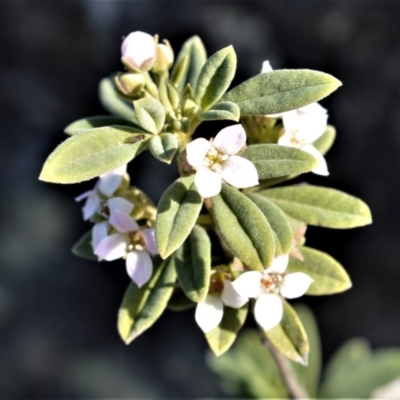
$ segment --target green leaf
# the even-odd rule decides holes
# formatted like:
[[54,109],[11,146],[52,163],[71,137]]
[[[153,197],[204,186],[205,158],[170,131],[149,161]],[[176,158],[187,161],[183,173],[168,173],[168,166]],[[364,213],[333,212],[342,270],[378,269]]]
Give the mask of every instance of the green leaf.
[[232,46],[228,46],[214,54],[210,57],[204,65],[200,73],[197,84],[195,87],[195,99],[197,103],[203,111],[208,109],[219,100],[228,88],[234,76],[236,69],[236,55]]
[[302,69],[304,70],[277,70],[270,72],[257,75],[251,78],[227,92],[221,99],[223,101],[230,101],[236,103],[240,108],[242,115],[256,115],[279,114],[283,112],[299,108],[314,102],[318,101],[327,96],[341,86],[341,82],[332,76],[328,74],[317,71]]
[[194,225],[201,210],[203,202],[203,198],[198,192],[194,182],[194,175],[187,177],[177,179],[164,193],[159,202],[155,228],[155,233],[158,249],[161,257],[166,258],[181,246],[191,232]]
[[234,255],[246,264],[249,268],[262,271],[272,263],[275,252],[274,234],[266,218],[259,208],[248,198],[236,189],[224,184],[220,194],[211,198],[212,202],[214,219],[222,237]]
[[139,124],[144,130],[153,134],[160,133],[164,125],[165,119],[165,111],[163,105],[157,100],[148,96],[147,98],[143,98],[133,102],[137,119]]
[[172,80],[177,87],[178,91],[182,93],[187,83],[190,83],[191,87],[195,87],[200,72],[207,59],[206,51],[204,45],[198,36],[193,36],[184,43],[177,57],[172,73]]
[[240,115],[240,110],[238,106],[234,103],[230,102],[220,102],[213,105],[208,111],[202,112],[199,116],[201,120],[208,120],[206,121],[215,120],[228,120],[239,121]]
[[292,147],[288,147],[275,144],[259,144],[248,146],[241,155],[243,157],[253,162],[258,172],[259,179],[261,180],[275,178],[293,174],[299,174],[311,171],[317,164],[317,160],[311,155],[299,149]]
[[372,398],[373,393],[376,389],[388,384],[399,377],[400,365],[400,349],[396,348],[392,348],[382,349],[372,352],[368,343],[362,339],[353,339],[342,346],[329,363],[327,367],[319,395],[320,398],[347,398],[351,399]]
[[182,288],[189,299],[195,302],[199,302],[204,301],[209,289],[211,266],[211,242],[205,229],[195,224],[189,236],[180,248],[174,254],[174,261],[178,279]]
[[154,272],[150,281],[139,289],[136,284],[131,283],[126,292],[121,306],[118,313],[118,330],[121,337],[126,344],[130,343],[138,336],[153,325],[157,319],[161,316],[167,305],[172,293],[176,279],[176,272],[170,260],[163,261],[157,256],[153,261]]
[[133,109],[132,104],[127,102],[120,97],[119,97],[114,85],[112,79],[108,78],[104,78],[100,81],[99,88],[99,95],[100,101],[104,108],[112,114],[120,117],[125,118],[132,120],[136,122],[135,113]]
[[219,356],[225,353],[231,347],[235,340],[238,332],[243,325],[247,316],[248,310],[248,304],[246,304],[238,309],[225,306],[224,311],[223,318],[219,326],[204,335],[211,349],[216,356]]
[[164,133],[159,135],[152,137],[149,144],[149,149],[153,156],[160,161],[170,164],[179,147],[178,141],[175,134],[168,133]]
[[325,155],[329,150],[333,144],[335,140],[336,136],[336,130],[333,126],[329,125],[328,125],[326,130],[322,136],[313,143],[313,146],[323,155]]
[[159,88],[160,100],[163,105],[165,109],[166,114],[174,112],[179,107],[180,99],[179,94],[177,90],[169,80],[162,80]]
[[[136,130],[129,127],[117,126],[92,129],[83,135],[76,135],[69,138],[60,144],[50,155],[47,159],[40,174],[39,179],[43,181],[55,183],[76,183],[94,178],[99,176],[129,162],[137,155],[146,148],[150,135],[137,135]],[[132,137],[140,136],[140,140],[133,143],[126,143],[126,139],[131,141]]]
[[196,303],[192,301],[188,298],[184,292],[181,287],[176,287],[174,290],[172,295],[168,303],[168,308],[172,311],[184,311],[193,307],[196,306]]
[[291,360],[306,366],[308,362],[309,344],[305,330],[301,322],[294,309],[285,301],[283,301],[283,317],[280,324],[266,332],[264,332],[267,338],[272,344],[277,349],[284,355]]
[[303,257],[304,261],[299,260],[294,258],[290,258],[288,269],[289,272],[303,272],[312,277],[314,281],[307,291],[307,295],[328,295],[342,292],[349,289],[352,285],[349,277],[347,273],[339,263],[329,255],[320,251],[306,247],[302,247],[300,250]]
[[123,118],[111,116],[95,116],[81,119],[74,122],[67,126],[64,130],[65,133],[72,136],[72,135],[79,134],[85,132],[94,128],[105,127],[117,125],[130,127],[133,130],[137,129],[137,133],[146,133],[134,122]]
[[247,196],[255,203],[262,212],[268,221],[274,233],[275,241],[275,251],[276,255],[283,255],[288,253],[292,246],[294,238],[291,224],[286,216],[280,208],[266,198],[256,194],[248,194]]
[[357,227],[366,225],[372,222],[370,211],[368,207],[362,200],[337,190],[310,185],[294,185],[292,186],[269,189],[258,193],[267,197],[281,208],[285,213],[294,218],[305,222],[310,225],[341,229]]
[[97,256],[93,255],[92,242],[92,231],[88,231],[90,232],[85,233],[76,243],[71,250],[73,254],[79,257],[84,259],[93,260],[97,261]]

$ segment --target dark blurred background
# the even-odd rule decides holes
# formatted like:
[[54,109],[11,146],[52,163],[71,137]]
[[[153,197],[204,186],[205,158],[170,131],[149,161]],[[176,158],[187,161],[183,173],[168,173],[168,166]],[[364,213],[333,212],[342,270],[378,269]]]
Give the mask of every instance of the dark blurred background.
[[[71,254],[70,247],[90,226],[82,221],[80,207],[72,198],[92,186],[93,182],[71,186],[51,185],[37,181],[40,169],[49,152],[64,139],[63,128],[72,121],[87,116],[104,114],[97,98],[97,84],[101,78],[119,69],[121,37],[138,29],[169,39],[176,51],[189,35],[200,34],[210,54],[232,43],[238,55],[237,83],[259,72],[263,60],[269,59],[274,68],[310,68],[330,73],[342,80],[345,86],[321,103],[329,110],[330,122],[338,128],[338,139],[327,158],[331,174],[328,178],[306,175],[309,182],[341,189],[364,199],[372,209],[375,224],[362,229],[337,231],[309,228],[307,244],[330,253],[346,267],[354,283],[353,290],[338,296],[305,299],[317,316],[322,336],[325,361],[346,338],[365,336],[374,347],[399,346],[400,250],[400,3],[395,1],[147,1],[9,1],[0,2],[1,171],[0,270],[0,397],[98,397],[128,397],[175,398],[224,397],[218,388],[218,380],[207,368],[204,357],[207,346],[202,334],[195,324],[192,310],[182,313],[167,312],[153,327],[128,347],[120,341],[116,328],[116,313],[128,281],[123,262],[99,263],[81,260]],[[133,181],[156,201],[174,176],[176,171],[140,156],[129,166]],[[210,122],[202,133],[215,134],[215,129]]]

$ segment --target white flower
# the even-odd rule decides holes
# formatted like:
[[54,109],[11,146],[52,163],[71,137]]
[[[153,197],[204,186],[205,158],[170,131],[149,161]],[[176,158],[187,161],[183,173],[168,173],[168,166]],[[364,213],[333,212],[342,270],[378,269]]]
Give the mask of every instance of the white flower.
[[198,302],[195,313],[195,320],[203,332],[207,333],[216,328],[221,322],[223,317],[224,305],[233,308],[241,308],[248,300],[248,299],[239,295],[233,288],[231,280],[224,280],[222,291],[218,292],[213,292],[212,294],[208,294],[204,302]]
[[86,201],[82,209],[83,215],[83,220],[88,220],[97,213],[101,211],[101,196],[106,197],[111,197],[112,195],[117,189],[121,183],[126,172],[127,164],[120,167],[105,174],[101,175],[95,186],[91,191],[87,191],[75,198],[75,201],[80,201],[86,198]]
[[121,49],[122,57],[131,65],[136,69],[142,71],[149,70],[153,64],[155,59],[156,53],[156,45],[154,39],[151,35],[140,31],[136,31],[129,34],[124,40],[122,44]]
[[386,385],[378,388],[371,394],[371,399],[381,400],[386,399],[400,399],[400,377],[399,377]]
[[[327,110],[317,103],[313,103],[298,109],[278,114],[267,115],[267,117],[276,118],[282,117],[284,129],[284,134],[278,139],[278,144],[291,147],[295,147],[309,153],[318,161],[318,165],[311,171],[317,174],[326,176],[329,175],[326,161],[322,154],[313,146],[313,142],[323,135],[327,128],[327,118],[328,120]],[[264,60],[262,67],[261,73],[267,73],[273,70],[269,62]]]
[[311,277],[304,273],[300,272],[285,274],[289,259],[289,255],[277,256],[271,266],[263,272],[254,271],[244,272],[231,284],[239,295],[248,298],[256,298],[254,313],[257,322],[266,332],[279,324],[283,315],[283,304],[280,296],[290,299],[296,298],[302,296],[307,290],[313,281]]
[[204,197],[211,197],[216,195],[221,191],[222,179],[231,185],[238,188],[245,188],[254,186],[258,184],[258,176],[257,171],[253,163],[246,159],[236,155],[246,143],[246,134],[241,124],[236,124],[223,129],[218,133],[213,141],[209,141],[203,138],[196,139],[187,145],[187,162],[197,171],[195,177],[195,183],[200,194]]
[[[155,242],[154,229],[141,229],[133,218],[132,219],[129,215],[133,208],[132,204],[122,198],[113,198],[106,201],[110,212],[109,220],[95,225],[92,232],[92,239],[94,247],[94,253],[98,256],[100,260],[112,261],[121,258],[125,258],[127,272],[131,279],[140,287],[144,285],[151,277],[153,269],[152,261],[150,255],[155,255],[159,253]],[[108,223],[118,232],[108,235],[107,223]]]

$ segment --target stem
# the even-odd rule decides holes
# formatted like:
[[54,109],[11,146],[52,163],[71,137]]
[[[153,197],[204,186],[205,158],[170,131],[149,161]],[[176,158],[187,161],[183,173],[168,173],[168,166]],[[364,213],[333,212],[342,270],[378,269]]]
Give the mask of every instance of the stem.
[[287,358],[279,352],[269,340],[265,338],[265,344],[270,351],[279,370],[287,388],[292,398],[296,400],[303,399],[309,399],[309,395],[305,390],[300,384],[294,371]]

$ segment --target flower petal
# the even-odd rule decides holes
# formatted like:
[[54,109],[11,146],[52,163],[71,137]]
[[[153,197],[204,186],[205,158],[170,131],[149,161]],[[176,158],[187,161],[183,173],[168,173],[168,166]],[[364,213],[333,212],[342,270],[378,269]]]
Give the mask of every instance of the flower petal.
[[301,146],[301,150],[302,150],[312,155],[318,161],[318,165],[312,171],[313,173],[324,176],[328,176],[330,174],[329,173],[326,161],[324,157],[314,146],[310,145],[303,145],[305,146]]
[[195,313],[195,319],[197,323],[203,332],[206,333],[214,329],[219,325],[222,320],[223,316],[223,304],[221,298],[218,296],[208,294],[204,302],[198,302]]
[[378,388],[373,391],[370,398],[373,400],[396,399],[400,399],[400,378],[398,378],[394,380],[385,385]]
[[102,221],[104,222],[97,223],[93,225],[92,230],[92,248],[94,252],[95,250],[98,245],[108,234],[108,222],[106,221]]
[[121,197],[113,197],[107,201],[107,204],[109,208],[110,212],[110,214],[112,214],[117,210],[128,215],[130,214],[134,207],[132,203]]
[[148,252],[152,255],[154,255],[159,254],[158,249],[155,238],[155,232],[154,228],[148,228],[150,229],[145,229],[141,230],[141,232],[145,241],[146,248]]
[[254,311],[255,318],[258,324],[266,331],[270,330],[279,324],[282,318],[283,314],[283,306],[281,298],[277,295],[273,294],[262,294],[256,301]]
[[124,174],[126,173],[127,165],[124,164],[116,169],[109,172],[100,176],[97,186],[101,193],[108,197],[110,197],[114,193],[121,183],[123,179]]
[[137,68],[140,69],[146,61],[150,60],[154,58],[156,53],[156,46],[154,40],[152,36],[146,33],[140,31],[136,31],[129,34],[124,40],[121,47],[121,52],[123,57],[125,58]]
[[247,298],[251,298],[258,297],[261,291],[260,287],[261,283],[262,273],[257,271],[249,271],[241,274],[236,280],[231,283],[233,287],[239,295]]
[[240,188],[245,188],[254,186],[259,184],[257,170],[252,162],[242,157],[232,155],[234,156],[229,157],[227,161],[223,163],[222,167],[221,176],[226,182],[235,187]]
[[120,233],[116,233],[108,236],[101,240],[101,241],[96,248],[94,252],[99,258],[99,261],[103,259],[107,261],[112,261],[120,258],[126,256],[126,250],[127,246],[126,241],[126,235]]
[[84,220],[88,220],[99,211],[100,211],[101,206],[100,205],[100,199],[97,193],[97,191],[93,191],[87,198],[85,203],[83,207],[82,206],[83,218]]
[[227,155],[233,155],[239,152],[240,149],[245,145],[246,141],[246,132],[241,124],[236,124],[227,127],[221,130],[216,136],[212,144],[214,148],[223,153]]
[[149,254],[146,250],[139,251],[135,250],[128,253],[126,257],[126,266],[127,274],[129,275],[133,282],[135,282],[139,288],[149,281],[152,275],[153,271],[153,264],[151,258]]
[[208,197],[212,197],[216,195],[221,192],[222,182],[221,175],[213,171],[206,167],[201,167],[197,170],[194,181],[199,192],[202,196],[206,198]]
[[118,232],[123,233],[133,232],[138,230],[139,228],[138,224],[136,222],[133,218],[126,214],[118,210],[116,210],[111,214],[109,218],[109,222]]
[[289,254],[284,255],[275,257],[273,262],[270,267],[265,270],[264,273],[272,273],[283,274],[286,270],[289,260]]
[[186,148],[186,153],[187,161],[193,168],[198,168],[202,166],[205,158],[212,145],[211,142],[203,138],[198,138],[188,144]]
[[287,130],[284,130],[284,134],[279,138],[277,143],[280,145],[290,147],[300,148],[301,144],[296,141],[296,139],[295,132]]
[[265,60],[262,65],[261,73],[267,73],[273,71],[273,69],[269,61],[270,60]]
[[283,297],[290,299],[297,298],[305,294],[311,284],[312,284],[313,280],[310,276],[304,273],[300,272],[293,272],[295,273],[290,273],[285,276],[282,281],[280,285],[280,292]]
[[96,190],[94,189],[87,191],[76,197],[75,198],[74,200],[77,202],[79,202],[84,199],[88,197],[92,194],[96,193]]
[[227,306],[234,308],[239,308],[241,307],[248,302],[248,298],[239,295],[234,288],[231,281],[227,280],[226,279],[223,283],[224,286],[221,297],[223,303]]

